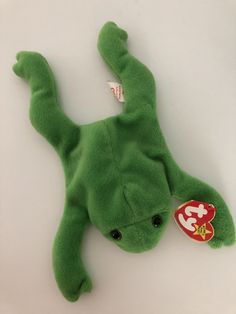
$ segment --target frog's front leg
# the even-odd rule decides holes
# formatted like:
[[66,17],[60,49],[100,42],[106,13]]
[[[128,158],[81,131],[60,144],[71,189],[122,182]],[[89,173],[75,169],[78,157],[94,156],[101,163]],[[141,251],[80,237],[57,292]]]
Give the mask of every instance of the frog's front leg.
[[147,67],[144,65],[129,53],[126,47],[127,33],[112,22],[107,22],[100,31],[98,42],[98,48],[104,60],[121,81],[124,89],[124,95],[125,101],[124,108],[126,112],[131,112],[143,106],[150,105],[155,111],[156,98],[155,82],[153,76]]
[[172,195],[184,202],[191,200],[195,200],[209,203],[214,205],[217,209],[216,215],[212,222],[211,222],[214,228],[215,233],[213,239],[209,241],[209,245],[214,248],[222,247],[220,246],[225,245],[232,245],[235,241],[235,232],[233,220],[228,208],[225,202],[218,192],[212,187],[196,178],[189,175],[175,166],[175,169],[172,169],[172,177],[174,179],[170,182],[170,186],[172,186]]
[[74,201],[67,200],[65,206],[64,213],[55,239],[53,249],[53,264],[56,280],[61,291],[68,301],[76,301],[82,293],[89,292],[92,288],[91,281],[83,265],[80,254],[80,248],[85,228],[88,222],[88,218],[86,209],[74,204]]

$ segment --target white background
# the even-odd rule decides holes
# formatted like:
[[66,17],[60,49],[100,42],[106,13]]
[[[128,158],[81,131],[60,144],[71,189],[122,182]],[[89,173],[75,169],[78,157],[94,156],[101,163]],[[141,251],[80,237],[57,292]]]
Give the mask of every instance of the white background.
[[182,234],[172,220],[159,245],[151,251],[141,254],[131,254],[122,251],[104,238],[93,226],[88,229],[84,242],[84,261],[93,280],[94,288],[90,294],[84,295],[75,303],[67,302],[59,292],[54,279],[51,264],[51,247],[63,209],[64,188],[63,173],[58,157],[49,145],[31,126],[28,118],[29,90],[27,85],[11,71],[17,50],[32,50],[41,52],[49,61],[57,79],[64,111],[75,121],[82,124],[95,121],[120,112],[121,106],[114,98],[105,82],[114,78],[103,63],[96,49],[98,31],[107,20],[113,20],[129,32],[129,50],[151,68],[157,80],[158,105],[158,116],[169,147],[181,167],[216,187],[226,200],[236,220],[236,72],[236,1],[224,0],[115,0],[74,1],[58,0],[0,0],[0,116],[1,134],[0,171],[1,175],[0,258],[0,314],[72,314],[76,313],[89,314],[154,314],[236,313],[236,247],[213,250],[206,245],[194,243]]

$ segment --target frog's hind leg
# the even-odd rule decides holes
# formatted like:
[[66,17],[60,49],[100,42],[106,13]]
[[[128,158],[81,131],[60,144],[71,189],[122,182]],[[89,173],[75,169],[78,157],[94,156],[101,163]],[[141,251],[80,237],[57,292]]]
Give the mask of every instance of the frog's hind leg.
[[32,52],[21,52],[17,54],[17,62],[13,68],[14,72],[19,76],[27,80],[31,89],[31,94],[30,117],[32,124],[38,132],[42,134],[56,149],[61,154],[69,150],[78,142],[79,134],[79,127],[72,122],[61,110],[58,103],[57,95],[54,78],[51,70],[45,58],[38,53]]
[[108,22],[103,27],[100,33],[98,41],[98,48],[103,59],[122,82],[124,90],[124,95],[125,101],[124,108],[127,113],[133,111],[144,105],[150,105],[155,110],[156,101],[155,82],[153,76],[146,66],[144,65],[129,53],[125,45],[127,38],[127,33],[112,22]]

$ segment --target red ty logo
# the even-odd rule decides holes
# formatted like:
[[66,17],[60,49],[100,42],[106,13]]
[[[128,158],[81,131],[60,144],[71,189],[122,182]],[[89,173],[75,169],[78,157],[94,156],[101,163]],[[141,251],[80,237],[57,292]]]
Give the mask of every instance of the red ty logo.
[[214,228],[210,222],[214,219],[216,213],[216,209],[213,205],[206,203],[192,200],[179,206],[174,215],[175,219],[177,223],[184,232],[186,234],[193,239],[197,241],[204,242],[208,241],[212,239],[214,235]]

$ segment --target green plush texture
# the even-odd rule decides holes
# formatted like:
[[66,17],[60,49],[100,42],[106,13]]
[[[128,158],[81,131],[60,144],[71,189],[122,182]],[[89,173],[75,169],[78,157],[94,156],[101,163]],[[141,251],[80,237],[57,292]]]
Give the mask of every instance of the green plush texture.
[[[130,252],[140,252],[153,248],[159,241],[172,214],[171,201],[173,196],[184,202],[194,199],[214,204],[218,211],[212,223],[215,230],[215,237],[208,243],[213,248],[233,244],[235,240],[234,224],[226,204],[217,191],[205,183],[189,175],[178,167],[168,149],[157,119],[155,82],[150,70],[129,53],[126,47],[127,33],[111,21],[103,26],[98,39],[98,49],[103,59],[123,84],[125,100],[122,113],[88,125],[77,125],[68,118],[60,108],[53,75],[45,58],[34,52],[21,52],[17,54],[17,62],[14,66],[15,73],[27,81],[31,89],[30,119],[34,128],[49,141],[58,153],[64,167],[66,196],[63,216],[53,245],[53,266],[58,285],[64,296],[71,301],[77,300],[82,293],[90,291],[93,286],[81,259],[81,245],[85,229],[88,223],[95,225],[105,237],[114,242],[121,248]],[[111,230],[119,230],[122,239],[114,239],[111,234]],[[159,219],[159,226],[153,226],[152,219],[157,214]]]

